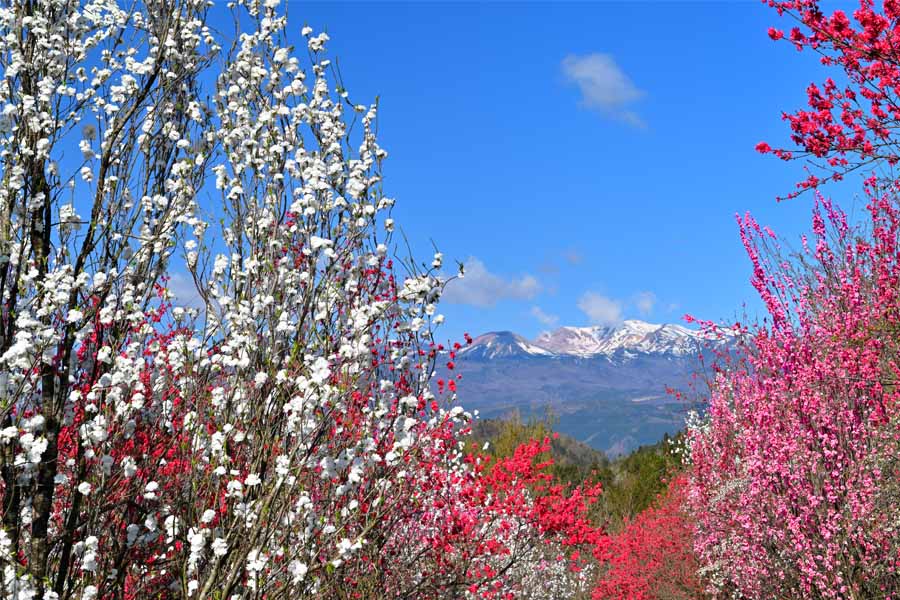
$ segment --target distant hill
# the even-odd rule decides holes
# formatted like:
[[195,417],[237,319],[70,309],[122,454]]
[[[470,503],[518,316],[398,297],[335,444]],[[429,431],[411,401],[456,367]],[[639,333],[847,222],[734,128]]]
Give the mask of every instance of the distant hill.
[[[583,443],[568,435],[561,433],[555,438],[551,438],[551,453],[556,464],[563,466],[571,466],[586,469],[596,465],[605,466],[609,464],[609,460],[603,452]],[[480,419],[473,422],[472,427],[472,436],[479,444],[483,442],[495,442],[503,426],[504,422],[498,419]]]
[[655,443],[665,434],[672,434],[681,429],[689,406],[666,393],[667,388],[688,390],[694,373],[701,369],[699,355],[701,350],[726,343],[678,325],[629,320],[612,327],[562,327],[529,340],[512,332],[490,332],[478,337],[458,354],[457,369],[464,376],[458,385],[460,403],[469,410],[478,409],[484,417],[500,417],[517,410],[525,417],[542,414],[549,405],[558,417],[556,429],[612,457],[624,454],[642,445]]

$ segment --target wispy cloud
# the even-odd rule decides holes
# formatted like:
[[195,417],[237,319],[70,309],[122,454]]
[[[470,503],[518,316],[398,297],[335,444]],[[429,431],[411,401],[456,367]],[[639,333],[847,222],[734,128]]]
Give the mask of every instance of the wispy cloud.
[[539,307],[535,305],[531,307],[530,314],[538,320],[542,325],[549,327],[555,326],[559,321],[559,317],[556,315],[546,313]]
[[453,280],[447,285],[442,299],[450,303],[465,304],[481,307],[492,307],[499,301],[508,299],[523,300],[532,299],[541,291],[542,287],[538,280],[531,275],[526,274],[517,278],[505,278],[490,272],[482,261],[474,257],[470,257],[465,263],[465,274],[463,278]]
[[175,295],[175,305],[185,308],[194,308],[203,309],[205,305],[196,288],[194,281],[187,275],[180,273],[175,273],[170,276],[167,288]]
[[578,307],[588,318],[592,324],[603,325],[610,325],[618,323],[622,318],[622,306],[621,302],[607,297],[595,292],[587,292],[579,298]]
[[636,127],[645,128],[647,123],[632,109],[632,104],[644,96],[644,92],[638,88],[616,63],[611,54],[594,53],[581,56],[569,55],[562,60],[562,69],[565,76],[569,81],[577,85],[581,92],[583,106],[596,110],[609,117],[621,120]]
[[635,306],[641,315],[647,317],[653,310],[657,301],[657,297],[653,292],[647,291],[642,291],[635,294],[634,299]]

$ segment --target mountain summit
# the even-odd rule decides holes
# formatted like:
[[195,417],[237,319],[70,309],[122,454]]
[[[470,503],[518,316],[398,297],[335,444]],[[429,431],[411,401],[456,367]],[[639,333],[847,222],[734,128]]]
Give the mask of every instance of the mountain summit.
[[638,320],[626,320],[616,326],[564,327],[541,334],[533,343],[556,354],[582,356],[605,355],[610,356],[622,353],[665,354],[683,356],[697,353],[707,338],[703,333],[676,324],[653,324]]
[[472,345],[461,350],[459,354],[469,358],[488,359],[511,358],[521,358],[531,356],[553,356],[553,352],[530,342],[523,337],[510,331],[501,331],[483,334],[474,339]]
[[600,355],[610,357],[627,357],[637,354],[667,355],[680,357],[697,354],[708,338],[702,333],[676,324],[654,324],[636,320],[626,320],[616,326],[561,327],[553,331],[543,333],[531,342],[520,335],[507,331],[485,333],[475,339],[472,345],[461,351],[459,355],[474,359],[524,358],[537,356],[548,357],[590,357]]

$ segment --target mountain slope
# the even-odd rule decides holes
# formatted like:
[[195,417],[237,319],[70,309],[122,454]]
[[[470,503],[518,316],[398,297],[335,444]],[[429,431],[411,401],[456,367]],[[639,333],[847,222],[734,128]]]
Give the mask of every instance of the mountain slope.
[[474,339],[472,345],[465,347],[459,352],[459,356],[464,356],[470,359],[474,359],[523,358],[531,356],[551,356],[553,352],[530,342],[523,337],[508,331],[486,333]]
[[555,353],[568,355],[589,356],[600,354],[611,355],[621,352],[660,354],[670,354],[680,356],[696,353],[700,344],[706,339],[702,333],[678,325],[668,324],[657,325],[635,320],[627,320],[616,326],[574,327],[562,327],[554,331],[541,334],[534,343]]

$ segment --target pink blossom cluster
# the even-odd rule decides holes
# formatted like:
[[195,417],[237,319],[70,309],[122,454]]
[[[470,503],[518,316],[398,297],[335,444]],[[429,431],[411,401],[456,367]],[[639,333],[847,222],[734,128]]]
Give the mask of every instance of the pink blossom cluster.
[[797,191],[788,194],[788,198],[831,181],[840,181],[850,172],[879,165],[897,165],[900,155],[896,140],[898,120],[900,116],[900,62],[896,51],[900,38],[900,4],[894,0],[877,3],[872,0],[861,0],[850,14],[841,7],[831,10],[828,4],[815,0],[762,0],[790,22],[790,31],[772,27],[768,31],[770,39],[790,42],[798,50],[808,50],[816,54],[821,64],[839,70],[839,74],[807,87],[807,108],[781,114],[791,129],[791,147],[760,142],[756,147],[759,152],[773,154],[784,160],[805,159],[812,167],[806,179],[797,184]]

